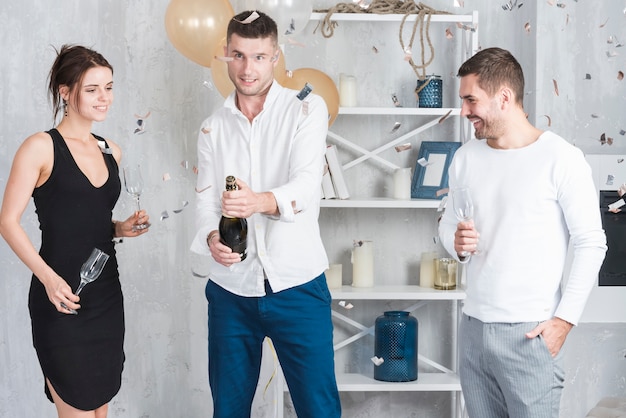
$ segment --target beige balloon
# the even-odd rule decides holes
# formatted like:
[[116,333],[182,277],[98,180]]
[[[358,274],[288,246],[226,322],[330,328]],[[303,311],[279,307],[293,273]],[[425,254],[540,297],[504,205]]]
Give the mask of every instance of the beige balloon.
[[[219,92],[223,97],[227,97],[235,88],[229,77],[227,63],[219,58],[224,57],[224,48],[226,45],[226,39],[224,36],[215,49],[215,51],[211,65],[211,71],[213,83]],[[282,85],[287,76],[286,74],[285,59],[281,50],[279,50],[279,55],[278,62],[274,69],[274,78]]]
[[336,118],[339,108],[339,92],[333,80],[325,73],[316,69],[310,68],[302,68],[291,71],[291,76],[285,79],[283,86],[296,90],[301,90],[307,82],[313,87],[313,93],[322,97],[325,101],[328,109],[329,117],[329,126],[331,126]]
[[168,37],[176,49],[186,57],[203,66],[210,67],[213,59],[213,52],[216,46],[226,34],[228,24],[234,15],[233,8],[228,0],[172,0],[167,8],[165,16],[165,26]]

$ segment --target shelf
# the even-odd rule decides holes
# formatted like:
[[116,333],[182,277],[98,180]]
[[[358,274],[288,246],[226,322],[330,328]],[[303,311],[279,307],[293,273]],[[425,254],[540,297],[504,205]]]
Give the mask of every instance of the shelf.
[[[389,382],[379,381],[365,375],[353,373],[338,373],[336,376],[339,392],[370,392],[374,391],[399,392],[408,392],[425,391],[429,392],[442,391],[461,391],[460,381],[458,375],[447,373],[418,373],[418,380],[410,382]],[[288,387],[284,384],[284,391],[288,393]]]
[[388,198],[352,198],[348,199],[322,199],[319,207],[328,208],[419,208],[435,209],[440,207],[441,200],[427,199],[413,199],[407,200]]
[[400,116],[404,115],[415,116],[460,116],[461,108],[429,108],[407,107],[340,107],[338,113],[344,115],[395,115]]
[[385,382],[376,380],[371,377],[353,373],[336,375],[339,391],[461,391],[460,381],[458,375],[443,373],[418,373],[418,380],[411,382]]
[[465,291],[458,288],[454,290],[439,290],[412,285],[380,286],[361,288],[343,285],[341,289],[330,289],[333,300],[334,299],[365,300],[461,300],[465,299]]
[[[385,14],[363,13],[333,13],[330,21],[358,21],[365,22],[369,21],[384,22],[401,22],[405,15],[403,14]],[[431,22],[456,23],[471,23],[475,21],[473,15],[436,14],[435,14],[431,15]],[[323,20],[327,15],[327,13],[312,13],[310,20]],[[418,15],[416,14],[412,14],[406,18],[407,22],[415,21]]]

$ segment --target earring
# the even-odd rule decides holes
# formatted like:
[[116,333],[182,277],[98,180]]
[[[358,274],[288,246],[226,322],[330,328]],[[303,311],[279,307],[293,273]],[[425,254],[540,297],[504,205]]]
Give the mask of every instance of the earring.
[[68,116],[67,103],[67,102],[64,98],[63,100],[64,112],[64,116],[66,117]]

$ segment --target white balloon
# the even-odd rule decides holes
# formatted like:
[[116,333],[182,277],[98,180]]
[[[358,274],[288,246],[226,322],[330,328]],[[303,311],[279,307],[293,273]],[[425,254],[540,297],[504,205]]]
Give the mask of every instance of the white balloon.
[[291,38],[303,31],[309,21],[313,9],[312,0],[231,0],[235,14],[239,13],[246,10],[257,10],[263,12],[272,18],[277,23],[279,43],[285,43],[289,37]]

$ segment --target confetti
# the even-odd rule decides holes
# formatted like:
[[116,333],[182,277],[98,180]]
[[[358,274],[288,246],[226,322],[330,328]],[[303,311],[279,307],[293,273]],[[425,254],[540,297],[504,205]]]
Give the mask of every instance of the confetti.
[[412,144],[408,143],[400,145],[396,146],[395,145],[395,150],[398,152],[406,151],[412,149]]
[[176,209],[172,211],[176,214],[181,213],[184,209],[185,208],[189,205],[189,202],[187,201],[182,201],[182,207],[180,209]]
[[438,122],[440,124],[447,119],[450,114],[451,114],[452,110],[451,108],[447,113],[440,118]]
[[302,109],[303,113],[305,116],[309,114],[309,103],[307,102],[303,102],[302,105]]
[[476,28],[469,25],[463,24],[462,24],[459,22],[457,22],[457,27],[460,29],[472,32],[475,32],[476,30]]
[[339,306],[344,307],[346,309],[352,309],[354,307],[351,303],[347,303],[343,300],[338,302]]
[[614,44],[616,48],[618,47],[622,47],[623,45],[618,41],[616,36],[615,35],[611,35],[607,40],[607,43],[610,44]]
[[377,48],[375,47],[377,46],[372,46],[372,51],[376,54],[379,52]]
[[398,99],[396,94],[394,92],[392,95],[392,101],[395,107],[402,107]]
[[377,366],[379,366],[384,363],[384,359],[375,356],[371,358],[371,361]]
[[600,141],[601,145],[605,145],[605,144],[609,145],[609,146],[613,144],[613,138],[609,137],[607,137],[605,133],[602,133],[600,137]]
[[596,114],[591,114],[591,117],[594,118],[598,118],[600,117]]
[[623,200],[625,199],[620,199],[608,205],[609,210],[614,213],[620,212],[620,210],[619,209],[625,205],[626,205],[626,202]]
[[559,92],[558,85],[557,81],[554,79],[553,78],[554,91],[557,97],[558,95],[559,97]]
[[202,189],[198,189],[197,186],[195,189],[196,193],[201,193],[212,187],[211,185],[208,186]]
[[608,22],[609,18],[607,18],[605,22],[600,25],[599,28],[603,28],[606,24]]
[[556,6],[560,8],[564,8],[567,6],[563,3],[557,3]]
[[528,33],[530,33],[531,29],[531,25],[530,22],[526,22],[524,26],[525,31]]
[[203,134],[209,134],[211,131],[211,129],[209,128],[202,128],[201,131]]
[[164,173],[162,177],[163,181],[167,181],[171,180],[171,177],[169,173]]
[[449,192],[449,188],[443,188],[436,191],[436,195],[437,197],[448,194]]
[[419,159],[418,158],[417,162],[420,166],[425,167],[429,165],[428,161],[424,158],[423,157]]
[[134,117],[137,118],[136,125],[137,123],[137,127],[134,132],[136,134],[141,134],[145,132],[145,119],[146,119],[151,115],[151,111],[148,111],[145,115],[141,116],[143,115],[134,114]]
[[296,32],[295,23],[294,19],[292,18],[289,25],[284,34],[285,35],[291,35],[295,33]]
[[164,212],[161,212],[160,220],[162,221],[169,218],[169,215],[167,211],[162,211]]
[[189,162],[186,160],[182,160],[180,164],[186,171],[189,167]]
[[622,136],[626,135],[626,130],[622,130],[624,129],[620,130],[619,134],[620,132],[620,136],[621,134]]
[[290,37],[288,38],[287,39],[287,43],[291,45],[300,47],[305,48],[306,46],[304,43],[296,41],[296,40]]
[[112,155],[112,150],[111,148],[107,148],[106,145],[105,141],[98,140],[97,143],[103,154],[107,154]]
[[588,72],[585,76],[585,80],[590,80],[591,78],[591,76]]
[[446,38],[448,39],[452,39],[454,38],[454,34],[452,32],[450,28],[446,28],[445,33]]
[[211,90],[213,90],[213,87],[211,83],[207,81],[203,81],[203,86],[208,89]]
[[234,19],[232,20],[235,20],[240,23],[244,24],[248,24],[251,23],[260,17],[258,13],[255,11],[253,11],[247,18],[242,21],[241,21]]
[[518,8],[520,8],[523,4],[524,3],[516,4],[519,2],[516,0],[511,0],[507,3],[502,5],[503,10],[508,11],[510,11],[517,7]]
[[361,8],[365,10],[369,8],[373,0],[353,0],[353,3],[358,4]]
[[394,126],[393,127],[390,132],[390,133],[394,133],[395,132],[401,127],[401,123],[399,122],[395,122]]
[[404,50],[404,61],[408,61],[407,62],[412,60],[412,50],[408,47],[407,46]]
[[296,97],[301,101],[309,95],[313,89],[313,86],[312,86],[307,82],[297,95]]
[[548,115],[542,115],[547,118],[548,125],[546,126],[550,127],[551,125],[551,117]]
[[622,80],[624,79],[624,72],[622,71],[618,71],[617,78],[617,79],[621,81]]
[[608,51],[606,52],[607,56],[607,57],[611,58],[617,56],[618,54],[617,52],[613,51]]
[[464,0],[454,0],[454,7],[464,7]]

